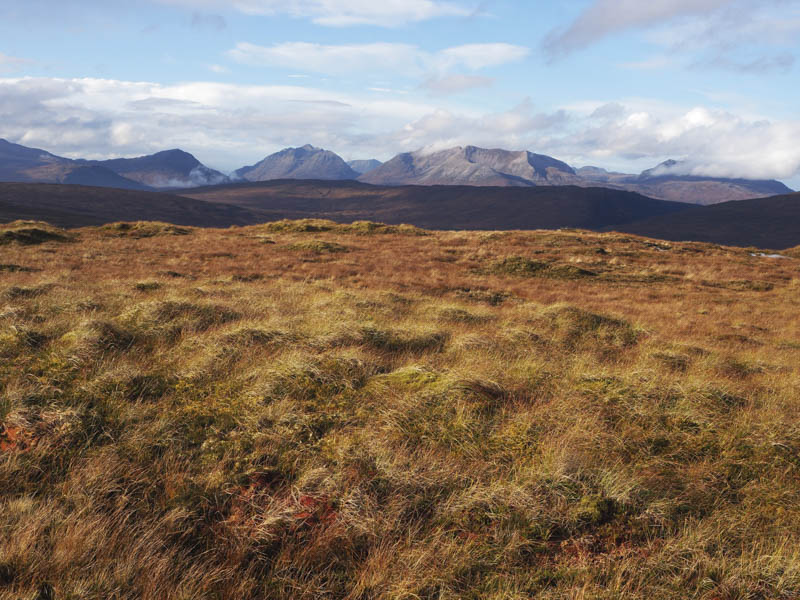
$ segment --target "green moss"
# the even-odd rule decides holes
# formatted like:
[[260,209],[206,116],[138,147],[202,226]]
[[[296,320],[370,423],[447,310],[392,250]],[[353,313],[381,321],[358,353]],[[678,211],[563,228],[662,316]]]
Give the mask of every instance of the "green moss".
[[600,496],[593,495],[583,497],[573,511],[573,517],[581,523],[596,526],[603,525],[612,521],[618,513],[619,508],[616,502],[612,499]]

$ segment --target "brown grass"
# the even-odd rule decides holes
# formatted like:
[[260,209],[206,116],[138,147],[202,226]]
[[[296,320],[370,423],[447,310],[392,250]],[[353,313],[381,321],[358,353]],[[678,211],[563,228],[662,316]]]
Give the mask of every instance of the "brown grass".
[[[702,244],[659,243],[632,236],[579,231],[487,233],[382,231],[378,226],[283,224],[171,235],[159,224],[78,230],[75,243],[10,241],[2,250],[2,264],[26,267],[0,269],[0,598],[152,599],[217,598],[445,599],[606,598],[788,599],[800,597],[800,395],[799,260],[752,257],[750,251]],[[347,248],[347,252],[302,251],[309,242]]]

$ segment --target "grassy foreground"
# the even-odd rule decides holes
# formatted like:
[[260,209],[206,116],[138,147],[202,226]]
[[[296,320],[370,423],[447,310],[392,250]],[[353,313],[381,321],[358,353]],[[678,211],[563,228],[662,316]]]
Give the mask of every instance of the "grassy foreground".
[[140,222],[66,232],[33,222],[0,227],[0,599],[359,599],[688,598],[723,600],[799,598],[800,587],[800,258],[765,258],[746,250],[581,231],[472,233],[433,232],[363,223],[287,222],[211,231]]

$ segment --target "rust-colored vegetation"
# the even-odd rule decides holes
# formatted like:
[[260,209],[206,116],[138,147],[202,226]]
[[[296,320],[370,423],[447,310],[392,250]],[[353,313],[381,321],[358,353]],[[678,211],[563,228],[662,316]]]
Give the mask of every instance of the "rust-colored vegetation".
[[121,224],[66,233],[41,223],[16,223],[0,233],[0,598],[129,599],[427,599],[620,598],[775,599],[800,597],[800,258],[766,258],[751,250],[584,232],[426,232],[410,227],[304,221],[222,230],[178,228],[158,223]]

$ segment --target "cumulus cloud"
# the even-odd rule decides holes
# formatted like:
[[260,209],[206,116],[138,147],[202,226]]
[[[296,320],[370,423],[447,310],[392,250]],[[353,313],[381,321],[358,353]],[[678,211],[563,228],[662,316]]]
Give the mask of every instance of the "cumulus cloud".
[[668,157],[682,160],[693,175],[759,178],[789,178],[800,172],[800,120],[767,120],[699,106],[683,108],[642,100],[606,104],[589,102],[550,111],[539,110],[530,100],[500,112],[471,111],[421,96],[373,95],[337,93],[305,86],[252,86],[204,82],[193,82],[174,85],[95,79],[0,78],[0,137],[72,157],[100,158],[139,155],[181,146],[211,166],[232,170],[281,148],[309,143],[337,151],[347,158],[370,156],[387,160],[395,153],[426,147],[434,149],[466,144],[529,150],[550,154],[577,166],[588,164],[635,171],[654,166]]
[[375,72],[400,74],[408,76],[420,76],[427,72],[462,68],[474,70],[500,65],[521,59],[528,55],[529,48],[503,43],[471,44],[452,47],[436,52],[427,52],[414,45],[398,43],[376,43],[356,45],[327,45],[303,42],[289,42],[265,46],[242,42],[227,53],[230,58],[244,64],[315,72],[326,74],[357,74]]
[[318,24],[329,26],[374,25],[390,27],[441,17],[466,17],[473,14],[475,10],[452,2],[437,0],[337,0],[232,0],[157,0],[163,3],[198,8],[233,8],[246,14],[255,15],[270,15],[283,14],[298,18],[307,18]]

